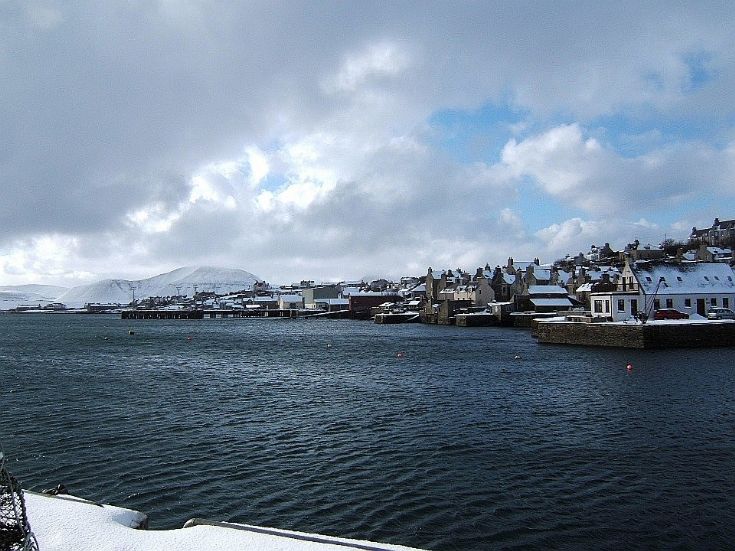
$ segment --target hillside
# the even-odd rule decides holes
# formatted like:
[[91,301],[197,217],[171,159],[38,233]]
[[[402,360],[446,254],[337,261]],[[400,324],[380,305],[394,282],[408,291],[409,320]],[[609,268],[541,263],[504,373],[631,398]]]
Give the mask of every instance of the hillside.
[[56,297],[69,290],[63,287],[44,285],[30,284],[28,285],[22,285],[0,286],[0,310],[8,310],[16,308],[20,306],[44,306],[56,301]]
[[87,303],[115,303],[126,304],[131,302],[134,290],[136,300],[154,296],[165,296],[176,295],[179,287],[182,295],[193,296],[195,284],[198,292],[215,291],[220,294],[250,288],[259,278],[253,274],[244,270],[209,266],[191,266],[176,269],[170,272],[142,280],[108,279],[70,289],[57,298],[69,307],[80,307]]

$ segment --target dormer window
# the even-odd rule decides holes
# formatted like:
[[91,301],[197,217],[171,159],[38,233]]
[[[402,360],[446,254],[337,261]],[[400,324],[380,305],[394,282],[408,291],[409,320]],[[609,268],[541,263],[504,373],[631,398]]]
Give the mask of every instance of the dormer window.
[[646,276],[645,278],[647,282],[650,282],[648,283],[652,282],[652,280],[650,276]]
[[710,281],[708,276],[704,276],[704,280],[709,282]]
[[681,277],[682,276],[677,276],[677,281],[681,282],[683,281]]
[[714,276],[714,279],[718,281],[719,281],[719,277],[718,276]]

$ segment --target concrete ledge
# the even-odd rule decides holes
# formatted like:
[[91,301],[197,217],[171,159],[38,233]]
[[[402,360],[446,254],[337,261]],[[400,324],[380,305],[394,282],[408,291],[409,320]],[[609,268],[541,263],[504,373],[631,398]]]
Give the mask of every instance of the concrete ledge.
[[660,323],[653,322],[646,324],[610,323],[596,323],[550,322],[538,321],[536,335],[540,343],[644,349],[709,347],[728,347],[735,346],[735,322],[727,321]]

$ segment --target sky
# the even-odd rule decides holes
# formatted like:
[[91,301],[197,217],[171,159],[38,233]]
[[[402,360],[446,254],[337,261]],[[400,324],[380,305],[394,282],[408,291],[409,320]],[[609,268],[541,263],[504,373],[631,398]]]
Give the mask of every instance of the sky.
[[426,270],[504,264],[508,258],[549,262],[608,242],[615,250],[636,239],[656,246],[666,237],[685,240],[692,228],[735,216],[735,2],[504,2],[187,1],[149,0],[60,2],[0,0],[0,285],[39,283],[72,286],[110,277],[143,278],[190,264],[243,268],[272,283],[426,274]]

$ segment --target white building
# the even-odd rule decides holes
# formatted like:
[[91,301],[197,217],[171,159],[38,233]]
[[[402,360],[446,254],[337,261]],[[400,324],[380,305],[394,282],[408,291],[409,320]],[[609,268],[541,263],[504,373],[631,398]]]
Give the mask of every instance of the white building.
[[603,317],[618,321],[629,319],[639,311],[651,317],[657,309],[672,308],[690,314],[705,316],[708,309],[715,306],[730,308],[735,306],[735,274],[729,265],[722,263],[691,263],[673,264],[640,261],[626,264],[618,281],[616,290],[612,292],[591,293],[590,300],[593,317]]
[[278,305],[280,309],[300,309],[304,307],[304,303],[302,295],[292,294],[283,294],[278,297]]

